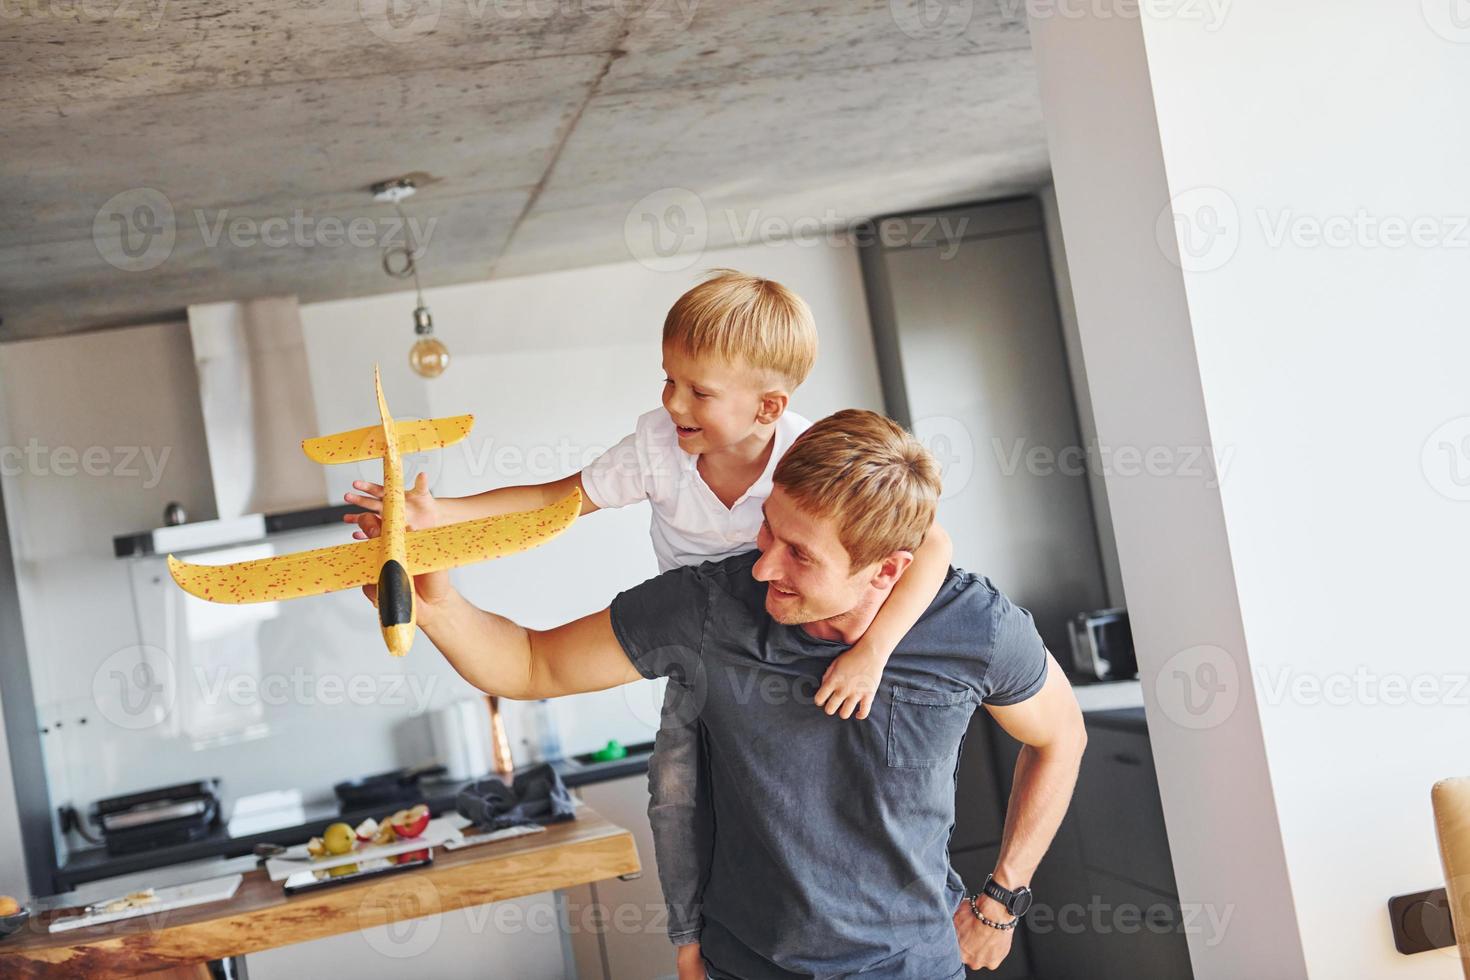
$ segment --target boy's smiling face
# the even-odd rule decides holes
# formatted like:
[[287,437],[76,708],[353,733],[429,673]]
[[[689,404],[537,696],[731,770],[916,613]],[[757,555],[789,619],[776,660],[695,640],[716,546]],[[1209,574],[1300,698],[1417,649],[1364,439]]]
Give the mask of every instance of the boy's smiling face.
[[717,453],[737,447],[747,440],[763,436],[762,427],[774,423],[784,409],[788,396],[778,383],[747,365],[710,357],[694,357],[678,345],[666,344],[663,349],[663,404],[677,427],[680,447],[689,454]]

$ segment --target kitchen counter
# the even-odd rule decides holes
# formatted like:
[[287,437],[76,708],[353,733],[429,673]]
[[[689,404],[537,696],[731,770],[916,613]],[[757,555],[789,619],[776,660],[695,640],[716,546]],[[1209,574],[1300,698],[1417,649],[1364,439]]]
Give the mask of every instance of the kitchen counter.
[[1138,678],[1112,681],[1094,681],[1069,676],[1074,695],[1084,714],[1128,708],[1142,709],[1144,703],[1142,683]]
[[289,896],[261,870],[248,871],[233,899],[53,934],[46,924],[64,911],[54,907],[34,914],[20,933],[0,942],[0,976],[22,978],[77,978],[131,975],[163,970],[185,970],[195,965],[400,921],[638,873],[641,869],[632,834],[583,805],[574,820],[549,826],[545,832],[455,850],[437,849],[431,866]]
[[[380,818],[401,804],[385,804],[347,811],[330,804],[315,809],[304,822],[244,836],[229,836],[222,827],[197,841],[125,855],[109,855],[104,847],[75,851],[56,874],[56,888],[60,893],[89,882],[179,864],[252,854],[257,843],[297,843],[320,835],[328,825],[340,821],[356,826],[368,817]],[[1090,721],[1094,714],[1133,709],[1141,725],[1145,688],[1139,680],[1089,680],[1069,677],[1079,706]],[[598,764],[582,756],[554,763],[568,789],[648,772],[648,757],[653,754],[653,741],[628,746],[627,757]],[[420,784],[422,799],[434,816],[454,810],[454,800],[463,788],[476,780],[425,780]]]
[[[341,821],[354,826],[370,817],[380,819],[387,813],[421,800],[435,816],[454,810],[459,791],[476,780],[422,779],[420,797],[403,803],[380,804],[365,808],[343,809],[331,803],[308,809],[308,818],[303,822],[246,835],[231,836],[223,825],[200,840],[150,849],[129,855],[110,855],[103,846],[74,851],[55,876],[57,891],[64,892],[93,881],[176,865],[252,854],[257,843],[296,844],[322,834],[328,825]],[[604,762],[585,761],[584,756],[553,763],[568,789],[646,772],[653,743],[630,745],[626,758]]]
[[[100,846],[76,851],[56,874],[56,890],[64,891],[102,879],[212,858],[231,858],[251,854],[257,843],[295,844],[321,834],[329,824],[340,821],[354,826],[370,817],[379,818],[402,804],[383,804],[371,807],[345,810],[328,803],[310,811],[305,822],[242,836],[230,836],[223,827],[197,841],[147,850],[136,854],[113,856]],[[628,746],[628,755],[622,759],[594,763],[583,756],[554,763],[568,789],[645,773],[653,746],[651,742]],[[1135,708],[1138,722],[1142,723],[1143,694],[1140,680],[1096,681],[1069,677],[1076,699],[1090,722],[1095,714]],[[422,780],[422,800],[435,816],[453,810],[458,792],[475,780]]]

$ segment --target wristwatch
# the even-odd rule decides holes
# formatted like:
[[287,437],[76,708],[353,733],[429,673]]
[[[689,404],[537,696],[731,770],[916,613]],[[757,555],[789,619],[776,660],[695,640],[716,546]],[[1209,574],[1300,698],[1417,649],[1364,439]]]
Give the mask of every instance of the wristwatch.
[[1032,905],[1033,897],[1030,888],[1024,885],[1012,890],[1008,890],[994,881],[993,873],[987,877],[981,891],[986,895],[1001,903],[1011,915],[1019,917],[1025,914]]

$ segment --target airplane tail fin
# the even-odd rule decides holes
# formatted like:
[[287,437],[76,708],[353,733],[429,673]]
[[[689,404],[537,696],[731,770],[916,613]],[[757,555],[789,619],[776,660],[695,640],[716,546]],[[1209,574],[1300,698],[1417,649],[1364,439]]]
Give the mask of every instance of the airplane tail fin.
[[[443,448],[458,442],[468,434],[473,425],[473,414],[422,420],[394,420],[389,413],[382,389],[378,369],[375,365],[375,389],[382,422],[378,425],[303,440],[302,447],[305,454],[315,462],[326,464],[348,463]],[[393,445],[389,446],[383,437],[390,427],[393,434]]]
[[376,397],[380,413],[381,425],[386,432],[392,420],[382,388],[379,367],[375,363],[374,368],[374,382]]
[[335,464],[355,462],[384,456],[387,448],[384,442],[382,425],[376,425],[304,440],[301,445],[304,452],[313,461],[324,464]]
[[405,454],[442,448],[457,443],[466,437],[473,426],[474,417],[471,413],[457,416],[422,420],[395,420],[395,435],[398,451]]
[[[304,440],[302,444],[303,452],[314,461],[323,464],[347,463],[383,457],[387,452],[381,424]],[[474,417],[469,414],[425,420],[397,420],[393,422],[397,449],[400,455],[447,447],[464,439],[472,428]]]
[[[361,460],[375,460],[388,454],[388,448],[382,440],[382,425],[376,425],[344,432],[336,432],[313,439],[301,439],[301,451],[318,463],[356,463]],[[449,416],[442,419],[396,419],[392,425],[392,434],[397,441],[399,453],[425,453],[429,450],[440,450],[463,439],[475,423],[475,416]]]

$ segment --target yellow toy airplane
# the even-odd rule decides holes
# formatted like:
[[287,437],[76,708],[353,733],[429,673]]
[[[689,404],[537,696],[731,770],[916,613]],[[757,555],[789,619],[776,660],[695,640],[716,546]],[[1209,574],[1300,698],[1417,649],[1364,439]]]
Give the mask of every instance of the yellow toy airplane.
[[465,438],[474,423],[472,414],[421,421],[394,421],[390,415],[375,365],[375,385],[381,424],[302,441],[302,448],[309,458],[325,465],[383,458],[382,534],[375,538],[280,556],[216,566],[192,564],[167,555],[171,576],[184,591],[208,601],[235,604],[272,601],[323,594],[376,582],[380,627],[387,647],[395,657],[407,654],[415,634],[415,599],[411,576],[515,554],[548,541],[570,526],[581,510],[580,492],[575,491],[562,500],[537,510],[466,521],[429,529],[406,530],[401,454],[449,446]]

